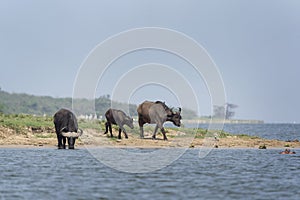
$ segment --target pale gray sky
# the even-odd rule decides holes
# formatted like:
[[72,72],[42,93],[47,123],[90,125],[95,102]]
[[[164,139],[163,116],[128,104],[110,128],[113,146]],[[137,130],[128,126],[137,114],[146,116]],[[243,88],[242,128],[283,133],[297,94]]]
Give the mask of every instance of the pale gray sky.
[[[227,95],[228,102],[234,103],[240,106],[236,111],[236,118],[249,119],[260,119],[270,122],[300,122],[299,114],[300,108],[299,80],[300,64],[299,56],[300,48],[300,1],[296,0],[251,0],[247,1],[231,0],[222,1],[210,0],[203,1],[149,0],[100,1],[32,0],[0,0],[0,86],[4,91],[59,97],[72,96],[74,82],[81,63],[95,46],[110,36],[129,29],[143,27],[160,27],[173,29],[181,32],[193,38],[206,49],[218,67],[223,79]],[[180,63],[177,58],[161,53],[146,52],[142,53],[137,52],[135,56],[129,55],[118,63],[128,66],[160,61],[173,63]],[[202,80],[199,80],[199,96],[202,105],[201,114],[209,114],[210,108],[208,95]],[[108,87],[102,88],[100,83],[97,91],[98,95],[110,93],[112,83],[108,83]],[[149,98],[156,96],[155,89],[149,87]],[[116,73],[116,78],[119,71],[111,71]]]

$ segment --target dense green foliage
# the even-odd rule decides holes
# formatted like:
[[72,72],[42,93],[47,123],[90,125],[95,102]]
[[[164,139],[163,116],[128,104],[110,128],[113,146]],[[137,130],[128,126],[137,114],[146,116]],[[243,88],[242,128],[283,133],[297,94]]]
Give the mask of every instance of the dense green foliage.
[[2,91],[0,91],[0,104],[4,105],[3,113],[10,114],[17,114],[21,113],[30,114],[42,115],[44,114],[49,115],[53,115],[58,109],[62,107],[69,108],[71,107],[71,98],[54,98],[46,96],[36,96],[25,94],[16,94],[12,93],[12,94]]
[[[72,110],[72,103],[72,98],[55,98],[48,96],[37,96],[25,94],[18,94],[5,92],[0,90],[0,113],[11,114],[18,114],[20,113],[43,116],[41,115],[53,116],[54,113],[61,108],[67,108]],[[86,99],[77,99],[73,101],[76,101],[76,115],[85,115],[96,114],[99,116],[104,116],[104,114],[108,108],[112,107],[126,111],[128,110],[131,116],[137,116],[136,110],[138,106],[133,104],[128,104],[117,102],[111,101],[108,95],[94,99],[94,101]],[[195,112],[187,109],[183,109],[182,114],[183,119],[190,119],[198,117]],[[89,105],[94,104],[95,110]]]
[[[0,112],[7,114],[20,114],[18,113],[41,115],[48,115],[52,116],[55,112],[61,108],[67,108],[72,110],[72,98],[55,98],[48,96],[37,96],[25,94],[14,94],[16,93],[11,94],[7,92],[0,91]],[[96,98],[94,102],[90,100],[86,99],[76,99],[77,112],[76,115],[86,115],[95,114],[100,115],[104,115],[107,109],[111,107],[112,103],[110,99],[106,96],[100,96],[102,97]],[[115,107],[126,108],[128,111],[128,105],[123,103],[112,102]],[[129,113],[136,113],[136,105],[131,104],[129,107]],[[92,109],[88,106],[92,103],[96,104],[95,105],[95,110]]]

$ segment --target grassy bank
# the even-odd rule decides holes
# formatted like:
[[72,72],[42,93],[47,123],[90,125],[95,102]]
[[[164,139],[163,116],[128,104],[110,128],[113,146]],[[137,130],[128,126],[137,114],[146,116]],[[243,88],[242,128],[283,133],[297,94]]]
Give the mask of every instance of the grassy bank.
[[[80,128],[84,130],[84,135],[78,140],[77,145],[89,144],[92,144],[100,146],[113,146],[150,147],[182,147],[188,144],[192,147],[201,147],[208,138],[212,139],[214,145],[221,147],[244,147],[257,148],[260,146],[265,145],[268,147],[300,147],[300,142],[289,142],[274,140],[269,140],[243,134],[235,135],[222,131],[217,131],[201,129],[187,128],[166,128],[168,141],[163,141],[161,133],[157,133],[158,140],[150,140],[155,126],[145,126],[144,128],[146,140],[141,140],[139,137],[139,129],[136,123],[134,129],[126,128],[129,136],[128,140],[124,139],[120,140],[117,139],[118,131],[117,127],[113,125],[113,132],[114,138],[109,138],[110,134],[104,135],[105,125],[105,121],[94,120],[93,121],[80,119],[78,121]],[[17,115],[10,115],[0,114],[0,145],[34,145],[38,146],[49,145],[56,145],[57,141],[52,117],[48,117],[19,114]]]
[[[53,118],[48,116],[38,116],[23,114],[0,114],[0,126],[2,126],[15,130],[16,133],[20,133],[20,134],[24,133],[29,130],[27,129],[38,130],[40,129],[45,130],[49,130],[55,131],[53,122]],[[104,122],[96,121],[90,121],[82,119],[78,120],[79,127],[83,129],[88,128],[97,129],[104,128]]]
[[39,117],[30,115],[20,114],[6,115],[8,114],[1,114],[0,117],[0,125],[3,127],[8,128],[14,131],[18,134],[25,134],[29,129],[36,130],[43,130],[52,131],[53,127],[53,119],[49,117]]

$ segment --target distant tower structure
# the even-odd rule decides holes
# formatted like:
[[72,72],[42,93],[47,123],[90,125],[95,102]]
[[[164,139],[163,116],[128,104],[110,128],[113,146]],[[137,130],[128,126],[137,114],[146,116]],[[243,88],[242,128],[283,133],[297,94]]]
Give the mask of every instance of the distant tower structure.
[[229,103],[226,103],[225,106],[225,119],[231,119],[235,114],[236,113],[232,110],[238,107],[237,105]]
[[214,105],[214,117],[219,118],[231,119],[235,114],[235,111],[232,111],[239,106],[235,105],[237,104],[227,103],[223,106],[220,106]]

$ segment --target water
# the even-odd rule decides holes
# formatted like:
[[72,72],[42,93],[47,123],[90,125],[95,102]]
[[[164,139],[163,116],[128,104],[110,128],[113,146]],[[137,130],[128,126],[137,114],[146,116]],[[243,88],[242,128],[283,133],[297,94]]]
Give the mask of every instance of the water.
[[[223,130],[230,133],[235,134],[245,134],[249,135],[258,136],[262,138],[270,139],[287,140],[291,140],[291,141],[296,139],[300,140],[300,124],[224,124],[224,126]],[[185,127],[189,128],[193,128],[197,127],[197,124],[185,124]],[[198,127],[201,128],[207,129],[208,128],[208,124],[199,124]]]
[[91,156],[87,150],[83,148],[75,150],[58,150],[50,148],[21,149],[5,148],[0,148],[0,199],[299,199],[300,193],[300,149],[294,149],[298,154],[290,155],[280,155],[278,149],[259,150],[255,149],[214,149],[203,159],[198,159],[198,149],[189,149],[182,157],[163,169],[150,173],[134,174],[117,171],[102,164]]

